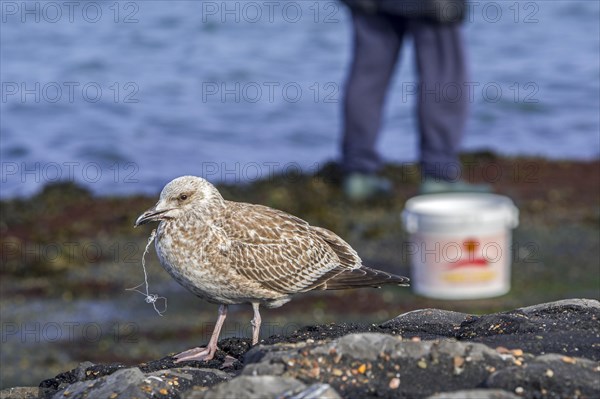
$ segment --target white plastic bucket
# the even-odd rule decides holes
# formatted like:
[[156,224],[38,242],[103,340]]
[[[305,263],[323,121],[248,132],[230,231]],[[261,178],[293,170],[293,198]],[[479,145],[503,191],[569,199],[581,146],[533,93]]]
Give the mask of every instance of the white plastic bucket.
[[518,225],[518,210],[510,198],[501,195],[477,193],[447,193],[416,196],[408,200],[402,215],[404,226],[410,237],[410,241],[404,249],[410,257],[412,276],[411,285],[416,293],[428,297],[444,299],[471,299],[501,296],[510,290],[511,246],[511,229]]

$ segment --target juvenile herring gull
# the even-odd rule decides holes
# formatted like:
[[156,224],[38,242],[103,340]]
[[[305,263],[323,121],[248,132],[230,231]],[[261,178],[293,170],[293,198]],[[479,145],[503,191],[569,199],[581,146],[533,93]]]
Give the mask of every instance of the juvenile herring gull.
[[142,214],[135,222],[136,226],[155,221],[159,221],[155,246],[161,265],[177,282],[199,297],[219,305],[217,322],[207,347],[188,350],[175,356],[178,361],[212,359],[217,349],[218,338],[230,304],[250,303],[254,310],[252,345],[258,344],[261,319],[258,307],[276,308],[291,300],[294,294],[315,290],[332,290],[362,287],[378,287],[384,284],[406,285],[410,279],[363,266],[360,257],[350,245],[329,230],[309,225],[306,221],[282,211],[264,206],[225,200],[214,186],[200,177],[184,176],[175,179],[165,186],[156,205]]

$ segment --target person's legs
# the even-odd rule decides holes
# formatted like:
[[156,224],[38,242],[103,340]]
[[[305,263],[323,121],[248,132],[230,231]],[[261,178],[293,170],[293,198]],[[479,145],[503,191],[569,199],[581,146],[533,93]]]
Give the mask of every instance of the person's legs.
[[447,181],[456,181],[460,176],[460,165],[458,154],[466,122],[468,110],[468,93],[466,83],[468,78],[466,53],[460,24],[442,25],[415,20],[410,23],[410,32],[414,38],[417,66],[420,82],[420,93],[418,103],[418,121],[420,133],[421,171],[425,178]]
[[346,82],[343,111],[342,168],[346,174],[355,172],[369,174],[375,173],[381,167],[381,161],[375,147],[381,123],[384,102],[389,83],[392,76],[401,45],[404,26],[392,18],[377,14],[373,15],[353,12],[354,44],[352,65]]

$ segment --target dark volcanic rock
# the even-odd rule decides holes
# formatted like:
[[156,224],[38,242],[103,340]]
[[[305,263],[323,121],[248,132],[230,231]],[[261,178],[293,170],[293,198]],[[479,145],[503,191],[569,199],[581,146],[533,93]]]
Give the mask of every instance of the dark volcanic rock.
[[330,385],[344,397],[353,398],[372,397],[421,397],[445,390],[457,390],[481,386],[493,371],[511,365],[511,360],[503,358],[495,351],[482,344],[465,343],[451,340],[412,342],[382,334],[372,333],[350,334],[336,340],[302,347],[293,344],[285,351],[285,345],[280,346],[277,351],[271,352],[262,347],[253,348],[248,355],[248,359],[257,358],[255,352],[265,352],[258,365],[247,365],[243,373],[259,374],[271,370],[277,370],[279,375],[296,378],[306,383],[326,383]]
[[47,392],[46,396],[50,396],[58,390],[75,383],[89,380],[93,380],[107,375],[111,375],[118,370],[126,368],[126,366],[122,364],[118,364],[96,365],[90,362],[83,362],[75,369],[62,373],[51,379],[45,380],[40,383],[40,388],[42,392]]
[[557,353],[572,356],[577,356],[600,361],[600,304],[597,300],[577,299],[565,300],[518,309],[508,312],[492,314],[479,317],[472,317],[461,324],[460,328],[456,332],[456,339],[483,343],[492,347],[502,346],[511,349],[520,349],[533,354]]
[[[497,399],[529,398],[600,397],[600,303],[595,300],[572,299],[518,309],[507,312],[478,316],[433,309],[426,309],[406,313],[380,325],[341,324],[304,327],[287,337],[273,336],[251,349],[248,340],[231,338],[220,341],[216,358],[208,362],[185,362],[177,365],[171,356],[132,367],[121,364],[97,365],[87,362],[40,384],[40,396],[49,398],[122,397],[200,398],[229,397],[335,398],[396,397],[421,398],[433,395],[432,399],[476,398]],[[238,361],[224,365],[226,355],[234,357]]]
[[584,397],[591,398],[600,396],[600,367],[597,362],[591,361],[586,359],[567,357],[555,354],[551,354],[537,357],[523,365],[507,367],[492,374],[486,382],[486,386],[519,393],[525,396],[534,396],[539,395],[550,398],[577,398]]
[[[188,367],[174,368],[143,373],[138,367],[131,368],[121,368],[113,373],[95,378],[81,378],[79,382],[68,384],[61,384],[57,390],[44,389],[44,397],[60,398],[107,397],[115,398],[146,397],[179,397],[179,393],[190,389],[195,386],[208,387],[232,379],[231,375],[219,370]],[[89,376],[93,376],[93,366],[84,371]]]
[[470,320],[473,316],[463,313],[434,309],[422,309],[408,312],[380,325],[383,330],[390,330],[397,334],[410,337],[417,336],[423,339],[433,339],[447,337],[455,337],[456,331],[460,329],[461,324],[467,320]]

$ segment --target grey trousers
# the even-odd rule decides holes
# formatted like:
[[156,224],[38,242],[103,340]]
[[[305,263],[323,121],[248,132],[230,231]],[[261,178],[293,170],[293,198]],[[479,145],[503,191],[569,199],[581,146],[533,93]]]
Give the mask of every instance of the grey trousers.
[[438,179],[453,180],[460,174],[458,152],[466,122],[469,99],[465,84],[468,78],[465,51],[460,25],[440,25],[424,21],[381,14],[366,14],[353,11],[354,43],[353,60],[345,88],[343,111],[342,168],[347,172],[376,173],[381,166],[381,159],[375,147],[380,129],[385,96],[393,74],[405,34],[412,36],[416,53],[416,63],[419,80],[414,84],[402,85],[417,90],[417,113],[420,138],[420,160],[422,175]]

